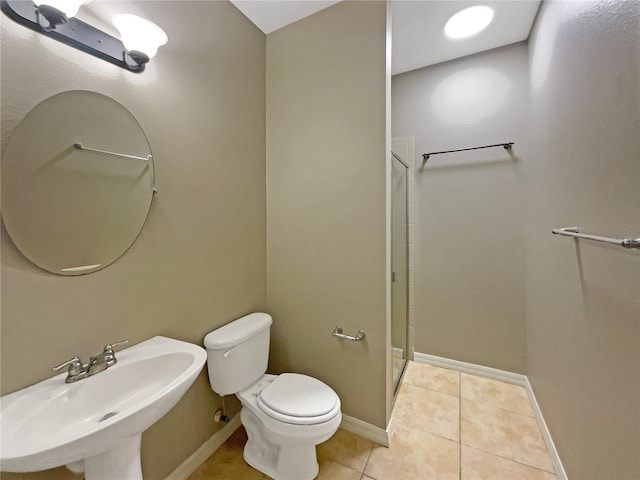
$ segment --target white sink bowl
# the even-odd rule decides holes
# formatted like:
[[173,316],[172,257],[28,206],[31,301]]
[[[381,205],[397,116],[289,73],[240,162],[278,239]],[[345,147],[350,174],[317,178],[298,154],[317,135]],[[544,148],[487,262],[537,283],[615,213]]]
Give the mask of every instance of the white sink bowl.
[[158,336],[116,353],[118,363],[104,371],[75,383],[65,383],[65,373],[0,398],[0,470],[11,472],[32,472],[70,464],[82,470],[83,459],[86,479],[142,478],[140,463],[140,441],[142,432],[166,414],[179,400],[195,380],[206,360],[206,351],[198,345]]

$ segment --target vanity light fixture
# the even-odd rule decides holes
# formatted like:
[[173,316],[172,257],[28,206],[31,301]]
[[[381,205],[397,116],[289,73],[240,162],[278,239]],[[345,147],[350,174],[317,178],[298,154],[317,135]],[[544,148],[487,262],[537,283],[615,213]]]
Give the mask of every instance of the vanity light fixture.
[[155,55],[159,46],[166,44],[169,38],[161,28],[149,21],[133,15],[117,15],[116,17],[127,17],[116,25],[122,36],[122,41],[78,19],[73,17],[85,0],[0,0],[0,6],[3,13],[16,22],[30,29],[132,72],[137,73],[144,71],[146,63]]
[[493,19],[494,14],[493,9],[485,5],[477,5],[463,9],[453,15],[447,22],[444,28],[445,33],[449,38],[457,40],[469,37],[478,33],[487,27]]
[[159,47],[166,44],[168,40],[166,33],[159,27],[155,24],[143,18],[129,14],[118,14],[113,17],[113,23],[120,33],[124,45],[130,58],[137,64],[142,65],[146,63],[156,54]]
[[46,19],[49,25],[42,25],[42,27],[46,29],[48,28],[55,29],[57,25],[63,24],[76,15],[80,7],[86,0],[33,0],[33,2],[37,8],[37,13]]

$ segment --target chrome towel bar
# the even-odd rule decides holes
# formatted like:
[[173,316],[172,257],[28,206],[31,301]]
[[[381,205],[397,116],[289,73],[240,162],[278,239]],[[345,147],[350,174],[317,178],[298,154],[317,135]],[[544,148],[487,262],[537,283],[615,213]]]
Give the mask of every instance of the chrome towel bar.
[[81,150],[85,150],[90,152],[103,154],[132,159],[146,161],[152,160],[152,155],[148,155],[145,157],[136,156],[103,150],[86,147],[79,143],[74,143],[74,148]]
[[365,337],[366,335],[364,331],[360,330],[359,330],[355,336],[352,336],[343,334],[343,330],[341,326],[337,326],[332,332],[332,336],[342,339],[344,339],[354,341],[362,341]]
[[472,147],[459,149],[444,151],[426,153],[422,154],[423,160],[423,164],[429,159],[431,155],[435,155],[466,151],[481,149],[488,148],[498,147],[502,146],[504,149],[509,151],[512,150],[512,146],[514,145],[514,142],[505,142],[503,143],[476,147]]
[[597,241],[611,244],[621,246],[624,248],[631,248],[640,249],[640,238],[633,239],[629,238],[620,239],[579,233],[579,227],[565,227],[563,228],[553,229],[551,233],[560,235]]

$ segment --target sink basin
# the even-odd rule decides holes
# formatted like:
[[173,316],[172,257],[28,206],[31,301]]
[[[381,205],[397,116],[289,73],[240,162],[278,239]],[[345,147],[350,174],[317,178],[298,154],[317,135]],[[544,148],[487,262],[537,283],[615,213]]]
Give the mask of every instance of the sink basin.
[[74,383],[65,383],[65,373],[0,398],[0,467],[3,472],[32,472],[65,465],[84,471],[86,480],[101,479],[129,479],[142,478],[140,463],[140,442],[142,432],[166,414],[180,399],[195,380],[206,360],[206,351],[198,345],[159,336],[117,352],[118,363],[103,372]]

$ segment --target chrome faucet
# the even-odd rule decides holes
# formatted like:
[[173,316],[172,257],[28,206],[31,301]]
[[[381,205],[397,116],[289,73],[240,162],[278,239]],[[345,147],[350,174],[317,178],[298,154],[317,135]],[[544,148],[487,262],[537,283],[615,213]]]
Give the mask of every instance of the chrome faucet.
[[87,377],[87,372],[82,362],[79,357],[76,356],[71,359],[51,369],[57,371],[68,365],[68,374],[65,383],[71,383],[80,380]]
[[98,373],[116,364],[117,360],[113,347],[128,343],[128,339],[108,344],[104,347],[103,352],[96,356],[91,356],[88,365],[84,366],[80,358],[76,356],[69,360],[51,369],[56,372],[68,365],[68,374],[64,383],[72,383]]

